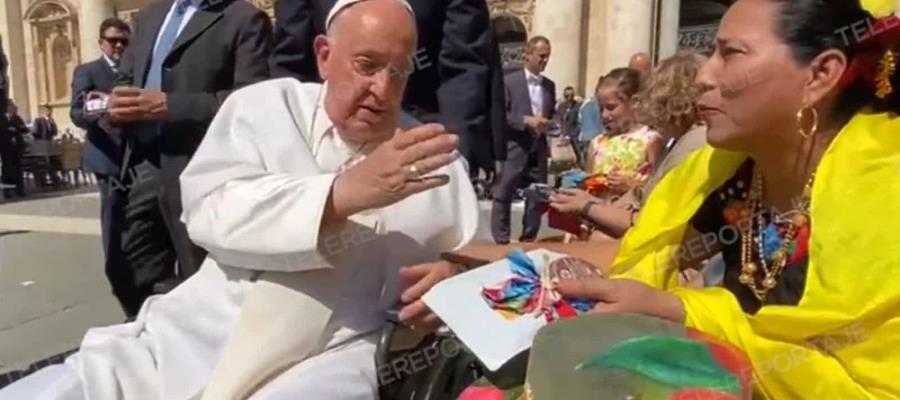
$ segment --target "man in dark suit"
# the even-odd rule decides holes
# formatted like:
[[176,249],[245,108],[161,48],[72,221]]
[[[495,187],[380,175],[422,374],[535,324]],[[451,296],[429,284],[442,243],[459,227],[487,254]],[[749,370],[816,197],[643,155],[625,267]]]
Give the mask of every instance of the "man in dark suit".
[[[495,241],[500,244],[510,243],[510,215],[511,203],[517,188],[533,183],[546,183],[549,151],[548,143],[545,135],[554,115],[556,94],[555,85],[550,79],[541,75],[545,69],[551,55],[551,46],[547,37],[535,36],[526,43],[524,69],[511,72],[505,76],[506,100],[506,113],[508,129],[507,146],[507,159],[503,166],[499,182],[495,189],[492,217],[492,231]],[[526,242],[535,240],[540,229],[544,206],[529,198],[526,200],[521,241]]]
[[40,107],[40,116],[34,119],[34,140],[52,140],[58,135],[58,127],[52,116],[52,109],[49,104],[45,104]]
[[[98,59],[78,66],[73,73],[70,118],[75,125],[86,130],[86,141],[82,156],[82,169],[87,173],[94,173],[97,179],[101,197],[101,220],[103,247],[108,263],[110,259],[108,252],[112,218],[112,204],[110,200],[110,179],[116,179],[121,167],[121,154],[123,149],[120,137],[109,132],[100,124],[99,113],[85,110],[86,100],[98,98],[111,92],[115,76],[122,56],[129,43],[131,30],[126,22],[117,18],[108,18],[100,24],[99,46],[102,54]],[[123,267],[108,264],[106,270]]]
[[[407,0],[415,12],[418,34],[418,50],[411,61],[411,73],[403,101],[404,110],[423,122],[439,122],[460,136],[459,149],[462,155],[475,164],[493,165],[493,159],[480,160],[475,152],[492,147],[488,104],[492,98],[489,93],[491,49],[497,45],[491,40],[490,17],[485,0]],[[317,68],[312,39],[325,31],[325,19],[337,0],[281,0],[275,4],[276,21],[275,38],[276,43],[271,60],[273,77],[293,77],[305,82],[321,81]]]
[[[145,7],[135,17],[132,44],[124,55],[109,103],[108,116],[111,123],[122,128],[126,146],[120,178],[126,193],[119,217],[125,219],[119,243],[110,244],[122,246],[130,268],[119,279],[126,282],[117,293],[126,296],[128,311],[137,312],[143,299],[152,292],[165,292],[197,271],[206,254],[191,242],[180,218],[181,206],[179,176],[204,137],[206,129],[222,103],[233,90],[269,78],[268,59],[271,46],[271,22],[265,13],[243,0],[160,0]],[[172,257],[178,258],[174,279],[171,270]]]
[[30,131],[22,117],[18,115],[18,109],[15,103],[12,99],[8,99],[7,106],[7,111],[4,117],[7,123],[5,132],[3,132],[4,136],[0,145],[0,160],[2,160],[2,179],[3,183],[14,186],[14,188],[4,190],[4,196],[7,197],[14,195],[21,197],[25,197],[25,189],[21,163],[23,155],[27,147],[25,137]]

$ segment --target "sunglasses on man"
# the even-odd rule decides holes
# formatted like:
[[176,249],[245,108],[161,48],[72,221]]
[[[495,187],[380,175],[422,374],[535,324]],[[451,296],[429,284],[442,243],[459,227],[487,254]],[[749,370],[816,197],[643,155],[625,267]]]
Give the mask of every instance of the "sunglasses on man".
[[103,37],[102,39],[106,41],[112,45],[120,44],[124,46],[128,45],[130,41],[128,38],[116,37]]

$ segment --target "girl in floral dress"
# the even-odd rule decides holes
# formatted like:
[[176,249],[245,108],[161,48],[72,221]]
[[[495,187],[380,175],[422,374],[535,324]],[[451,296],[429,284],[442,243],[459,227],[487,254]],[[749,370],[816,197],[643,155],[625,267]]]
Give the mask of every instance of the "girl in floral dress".
[[649,176],[662,154],[664,145],[662,137],[658,132],[638,123],[632,105],[632,98],[640,88],[640,80],[637,71],[621,67],[612,71],[598,82],[596,93],[601,108],[602,122],[609,133],[597,137],[591,142],[587,170],[602,186],[591,191],[603,199],[615,198],[636,187],[642,186]]

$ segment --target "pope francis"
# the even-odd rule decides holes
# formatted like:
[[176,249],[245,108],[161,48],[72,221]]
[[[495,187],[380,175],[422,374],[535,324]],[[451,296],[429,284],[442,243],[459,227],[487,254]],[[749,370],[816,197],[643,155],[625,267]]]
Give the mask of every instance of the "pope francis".
[[340,0],[327,18],[327,34],[314,39],[317,61],[326,84],[303,84],[290,79],[268,81],[234,92],[219,111],[198,151],[181,177],[185,222],[193,241],[210,252],[199,273],[168,294],[148,299],[134,323],[93,329],[87,333],[78,352],[61,365],[46,368],[0,391],[0,399],[299,399],[377,399],[373,333],[381,327],[388,310],[402,303],[401,319],[416,327],[433,325],[436,319],[418,298],[437,281],[453,273],[453,266],[436,261],[440,253],[465,245],[477,234],[479,208],[465,168],[455,151],[456,138],[438,125],[417,126],[400,112],[400,105],[417,39],[411,7],[403,0]]

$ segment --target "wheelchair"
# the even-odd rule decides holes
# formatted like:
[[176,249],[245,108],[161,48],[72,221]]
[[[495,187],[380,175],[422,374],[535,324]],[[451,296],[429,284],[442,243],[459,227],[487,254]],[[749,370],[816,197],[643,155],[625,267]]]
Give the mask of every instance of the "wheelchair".
[[471,352],[448,330],[443,328],[432,334],[420,337],[401,324],[396,312],[390,312],[380,334],[376,349],[375,361],[380,400],[455,400],[463,390],[483,376],[485,370]]
[[[378,379],[380,400],[456,400],[463,391],[481,378],[485,378],[499,388],[514,387],[524,382],[530,351],[525,351],[506,363],[497,372],[492,372],[482,365],[470,350],[450,331],[444,327],[432,334],[419,338],[409,339],[413,332],[401,324],[395,312],[390,312],[387,320],[380,334],[376,349],[376,371]],[[415,342],[414,344],[403,346],[397,342]]]

